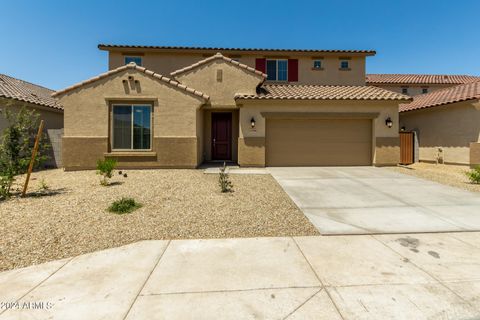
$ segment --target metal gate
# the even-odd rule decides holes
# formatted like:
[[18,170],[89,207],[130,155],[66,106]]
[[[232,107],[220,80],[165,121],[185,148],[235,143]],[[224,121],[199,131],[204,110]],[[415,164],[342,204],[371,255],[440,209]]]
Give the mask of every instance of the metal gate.
[[405,165],[411,164],[414,163],[414,132],[400,132],[400,164]]

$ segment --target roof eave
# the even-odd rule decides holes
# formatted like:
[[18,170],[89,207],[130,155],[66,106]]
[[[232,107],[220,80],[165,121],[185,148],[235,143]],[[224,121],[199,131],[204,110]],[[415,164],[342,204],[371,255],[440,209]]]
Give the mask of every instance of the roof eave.
[[213,48],[205,47],[173,47],[164,46],[166,47],[144,46],[114,45],[98,44],[98,50],[109,51],[138,52],[138,50],[156,52],[176,52],[181,51],[199,53],[208,53],[222,51],[227,51],[231,54],[259,54],[270,53],[293,54],[300,54],[315,55],[319,54],[326,55],[336,55],[365,56],[372,56],[376,55],[376,50],[327,50],[305,49],[277,49],[249,48],[219,48],[211,47]]

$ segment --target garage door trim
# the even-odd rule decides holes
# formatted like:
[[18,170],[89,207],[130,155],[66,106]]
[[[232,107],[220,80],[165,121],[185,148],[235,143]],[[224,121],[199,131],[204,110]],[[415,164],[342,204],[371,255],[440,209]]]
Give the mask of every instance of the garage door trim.
[[379,117],[380,113],[376,112],[368,113],[359,113],[351,112],[347,113],[337,112],[261,112],[261,114],[264,118],[273,119],[374,119]]

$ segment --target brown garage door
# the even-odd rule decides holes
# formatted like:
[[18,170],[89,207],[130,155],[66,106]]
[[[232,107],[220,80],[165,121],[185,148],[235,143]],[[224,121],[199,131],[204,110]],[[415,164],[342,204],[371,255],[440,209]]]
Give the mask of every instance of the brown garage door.
[[335,166],[372,165],[372,120],[367,119],[273,119],[267,119],[266,134],[266,166]]

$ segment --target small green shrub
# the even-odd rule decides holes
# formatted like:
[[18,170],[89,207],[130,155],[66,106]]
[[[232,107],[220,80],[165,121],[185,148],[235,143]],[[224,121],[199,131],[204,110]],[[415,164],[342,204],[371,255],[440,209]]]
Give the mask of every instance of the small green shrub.
[[44,192],[49,190],[50,188],[47,183],[45,179],[44,178],[40,178],[42,179],[39,181],[38,187],[39,191]]
[[[0,132],[0,200],[8,198],[12,195],[11,190],[16,176],[25,173],[30,163],[35,140],[40,122],[38,113],[33,110],[29,110],[23,106],[19,112],[14,112],[7,109],[0,112],[6,123],[6,127]],[[45,152],[51,147],[47,142],[47,134],[43,132],[40,137],[38,149],[34,162],[34,168],[38,168],[49,158]]]
[[14,181],[15,180],[13,175],[0,175],[0,200],[4,200],[10,197],[10,190],[12,185]]
[[97,174],[101,175],[102,177],[100,181],[100,185],[107,186],[110,182],[107,180],[111,178],[113,174],[113,170],[115,169],[117,162],[116,160],[107,158],[107,159],[103,160],[99,159],[98,161],[97,159]]
[[480,184],[480,166],[478,166],[473,169],[465,173],[469,179],[471,183],[478,184]]
[[141,207],[142,205],[138,203],[132,198],[120,198],[122,199],[113,202],[108,209],[108,211],[113,213],[120,214],[130,213],[137,209]]
[[233,184],[230,180],[229,175],[226,171],[226,164],[224,163],[222,168],[220,168],[219,179],[219,183],[221,190],[222,193],[232,192],[233,190]]

